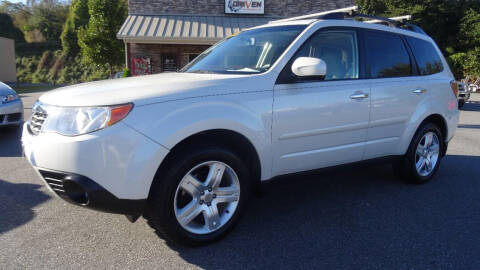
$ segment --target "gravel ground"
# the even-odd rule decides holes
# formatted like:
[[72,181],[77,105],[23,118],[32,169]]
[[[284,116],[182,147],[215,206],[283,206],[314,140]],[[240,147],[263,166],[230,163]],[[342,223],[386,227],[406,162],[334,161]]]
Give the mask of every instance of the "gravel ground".
[[[241,222],[229,236],[217,243],[201,248],[194,249],[171,246],[153,232],[142,218],[132,225],[123,216],[102,213],[84,209],[66,203],[50,194],[21,155],[20,132],[0,130],[0,269],[49,269],[54,268],[77,269],[120,269],[124,268],[161,269],[271,269],[275,268],[298,269],[325,268],[332,269],[480,269],[480,112],[480,94],[473,94],[471,102],[466,104],[461,113],[459,128],[434,181],[424,185],[409,185],[395,179],[389,165],[363,166],[349,166],[301,176],[284,178],[266,185],[266,193],[260,198],[254,198]],[[30,115],[30,108],[40,93],[22,94],[26,116]]]

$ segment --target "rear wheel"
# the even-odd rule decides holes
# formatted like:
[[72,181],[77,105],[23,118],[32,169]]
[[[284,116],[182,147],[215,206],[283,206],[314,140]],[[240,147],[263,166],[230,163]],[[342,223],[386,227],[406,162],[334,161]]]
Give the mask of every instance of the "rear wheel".
[[169,164],[161,180],[157,180],[152,187],[146,213],[149,224],[163,235],[168,240],[174,243],[193,246],[206,244],[222,237],[236,224],[248,199],[249,187],[248,179],[249,175],[247,168],[237,154],[225,148],[214,146],[210,146],[188,152],[179,153]]
[[397,162],[394,165],[394,169],[397,174],[404,179],[414,183],[425,183],[432,179],[432,178],[438,169],[442,156],[444,144],[443,143],[443,137],[438,127],[432,123],[427,123],[420,127],[413,139],[406,154]]

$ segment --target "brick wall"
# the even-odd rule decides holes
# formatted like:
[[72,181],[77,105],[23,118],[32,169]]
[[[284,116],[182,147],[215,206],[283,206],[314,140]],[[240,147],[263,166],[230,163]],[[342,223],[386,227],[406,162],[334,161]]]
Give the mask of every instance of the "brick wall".
[[[225,0],[129,0],[129,13],[138,15],[171,14],[201,14],[224,15],[225,5]],[[302,15],[350,6],[354,5],[354,0],[265,0],[265,16],[273,16],[288,17]]]
[[158,73],[163,72],[162,67],[162,57],[166,54],[176,54],[176,58],[177,66],[179,69],[186,65],[189,61],[189,54],[199,54],[206,50],[210,46],[198,45],[187,45],[183,44],[179,45],[169,44],[150,44],[128,43],[129,58],[146,57],[150,58],[151,64],[152,73]]

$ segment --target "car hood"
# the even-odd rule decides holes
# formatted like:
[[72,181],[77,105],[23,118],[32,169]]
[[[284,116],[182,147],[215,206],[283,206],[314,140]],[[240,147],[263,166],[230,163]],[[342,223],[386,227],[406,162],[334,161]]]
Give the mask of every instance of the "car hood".
[[64,87],[48,92],[40,97],[40,101],[46,104],[58,106],[92,106],[113,105],[134,102],[136,106],[173,100],[214,95],[245,92],[271,90],[274,84],[266,82],[271,80],[260,79],[265,74],[244,75],[200,74],[192,73],[164,73],[160,74],[93,82]]
[[9,86],[1,82],[0,83],[0,96],[4,96],[10,94],[15,93],[15,91],[9,87]]

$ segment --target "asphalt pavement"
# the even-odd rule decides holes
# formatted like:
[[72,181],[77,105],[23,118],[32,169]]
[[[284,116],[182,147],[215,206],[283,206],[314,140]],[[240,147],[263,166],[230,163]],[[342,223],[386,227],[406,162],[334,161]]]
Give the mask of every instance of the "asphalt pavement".
[[[0,269],[124,269],[128,268],[151,269],[417,269],[480,269],[480,94],[472,94],[472,100],[462,109],[459,127],[435,179],[430,183],[422,185],[407,184],[395,178],[389,165],[361,166],[348,166],[322,172],[284,178],[266,185],[264,196],[253,198],[243,218],[233,232],[219,242],[205,247],[192,249],[168,245],[142,219],[131,225],[124,216],[96,212],[71,205],[57,198],[49,192],[21,155],[20,132],[0,129]],[[22,94],[26,117],[30,115],[32,104],[38,98],[37,94]]]

